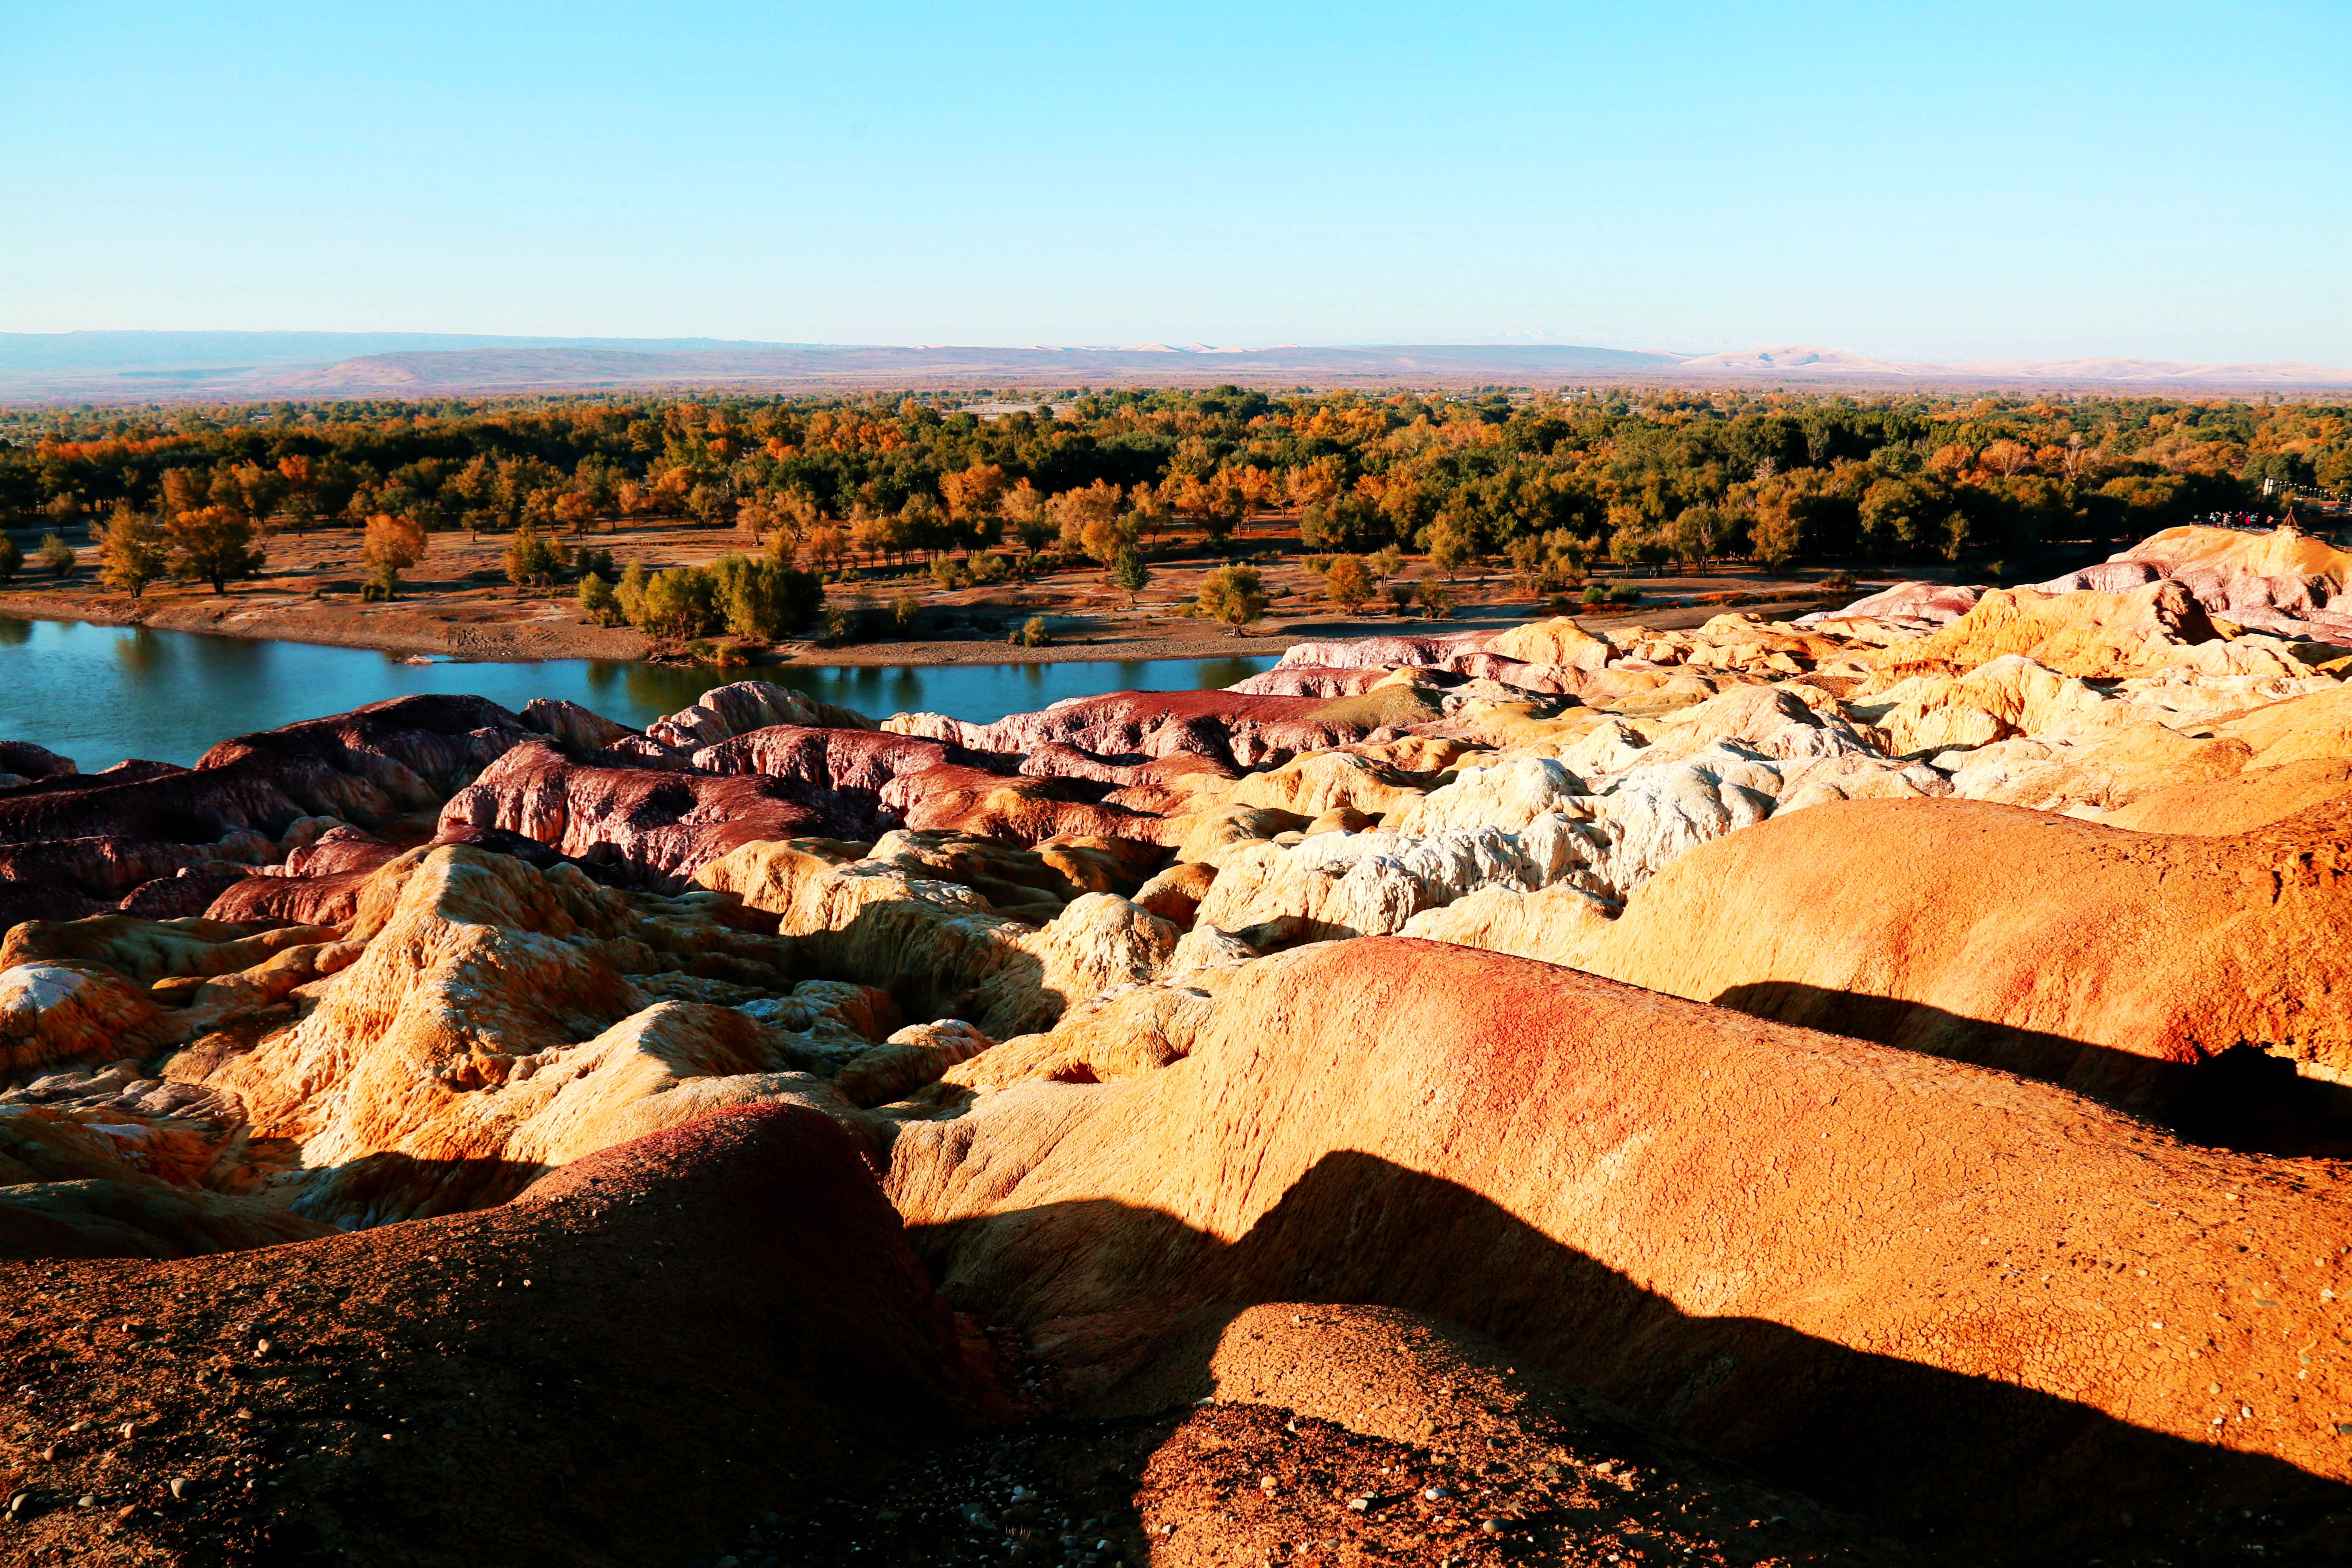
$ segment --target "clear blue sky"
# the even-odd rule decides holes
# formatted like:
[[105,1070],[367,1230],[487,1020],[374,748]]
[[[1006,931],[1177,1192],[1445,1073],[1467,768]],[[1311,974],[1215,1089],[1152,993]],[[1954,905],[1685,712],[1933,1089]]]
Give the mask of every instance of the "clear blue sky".
[[1906,358],[2109,355],[2352,363],[2352,7],[2346,0],[2003,4],[1054,5],[108,5],[100,0],[13,0],[0,29],[0,331],[102,328],[302,328],[957,343],[1472,342],[1521,338],[1693,351],[1805,342]]

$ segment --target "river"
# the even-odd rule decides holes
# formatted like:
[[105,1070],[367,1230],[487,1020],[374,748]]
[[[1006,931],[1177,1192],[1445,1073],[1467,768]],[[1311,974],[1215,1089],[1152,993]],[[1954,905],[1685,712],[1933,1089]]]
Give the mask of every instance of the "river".
[[[746,670],[597,660],[409,663],[373,650],[87,624],[0,617],[0,739],[32,741],[92,771],[131,757],[191,765],[215,741],[403,695],[427,692],[478,694],[516,710],[532,697],[570,700],[634,727],[688,705],[709,688],[746,677]],[[866,668],[765,666],[756,676],[875,716],[925,710],[971,721],[987,721],[1071,697],[1123,689],[1191,689],[1226,686],[1271,667],[1273,658],[1263,658]]]

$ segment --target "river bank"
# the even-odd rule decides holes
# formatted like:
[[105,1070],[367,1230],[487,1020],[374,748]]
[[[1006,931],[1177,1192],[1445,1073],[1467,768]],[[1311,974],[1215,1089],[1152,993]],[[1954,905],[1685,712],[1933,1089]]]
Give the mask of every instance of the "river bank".
[[[1408,628],[1464,630],[1503,626],[1551,614],[1548,603],[1494,569],[1471,569],[1445,585],[1455,605],[1449,622],[1339,610],[1290,537],[1248,540],[1269,599],[1265,618],[1246,637],[1181,614],[1222,555],[1156,556],[1148,584],[1131,602],[1087,563],[1048,569],[1013,582],[949,588],[909,568],[830,584],[827,601],[880,614],[910,598],[929,636],[825,647],[804,642],[780,644],[769,661],[810,668],[901,667],[931,664],[1045,664],[1100,660],[1168,660],[1277,655],[1297,640],[1356,637]],[[645,661],[652,641],[635,628],[601,626],[581,614],[569,588],[518,590],[503,579],[504,536],[440,533],[392,603],[362,601],[357,590],[365,572],[359,531],[339,527],[272,534],[264,574],[214,595],[205,584],[157,584],[139,599],[98,586],[96,548],[83,542],[69,575],[34,582],[28,571],[0,592],[0,616],[84,622],[478,661],[555,660]],[[1591,617],[1622,625],[1630,617],[1662,629],[1698,625],[1733,603],[1780,616],[1815,606],[1818,585],[1802,576],[1769,576],[1748,565],[1722,565],[1692,574],[1627,581],[1650,601]],[[612,550],[617,565],[656,569],[704,563],[750,542],[737,533],[666,521],[581,537],[578,544]],[[1045,620],[1052,641],[1034,649],[1007,643],[1004,633],[1034,616]]]
[[[134,599],[126,595],[79,592],[69,588],[0,593],[0,616],[308,644],[470,661],[584,659],[635,663],[649,657],[651,640],[634,628],[597,626],[564,599],[478,599],[456,602],[370,604],[247,588],[220,595],[165,591]],[[1144,614],[1058,615],[1053,643],[1030,648],[997,637],[942,636],[826,647],[809,643],[780,644],[762,663],[817,668],[878,668],[936,664],[1039,664],[1108,660],[1171,660],[1277,656],[1298,641],[1359,637],[1402,631],[1442,633],[1497,627],[1548,614],[1539,604],[1475,605],[1443,623],[1397,616],[1273,616],[1242,636],[1196,620]],[[1726,606],[1706,605],[1626,607],[1578,618],[1670,629],[1699,626]],[[1776,619],[1820,606],[1817,597],[1804,596],[1746,606]]]

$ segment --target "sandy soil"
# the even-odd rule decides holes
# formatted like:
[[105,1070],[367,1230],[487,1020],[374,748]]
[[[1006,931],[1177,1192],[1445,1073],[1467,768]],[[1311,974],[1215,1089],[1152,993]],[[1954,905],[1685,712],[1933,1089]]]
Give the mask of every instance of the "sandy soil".
[[[436,534],[427,560],[406,576],[400,598],[385,605],[362,601],[359,531],[342,528],[278,533],[267,542],[270,563],[258,577],[215,595],[205,584],[157,584],[138,600],[99,585],[95,548],[84,544],[73,573],[55,580],[26,569],[0,596],[0,615],[287,640],[473,659],[646,658],[652,648],[642,632],[593,625],[578,612],[570,591],[517,590],[504,581],[502,535]],[[917,599],[929,637],[827,648],[799,641],[778,645],[770,660],[849,667],[1120,659],[1166,659],[1273,655],[1300,639],[1360,637],[1400,629],[1463,630],[1552,614],[1550,601],[1518,589],[1502,571],[1465,571],[1450,587],[1457,605],[1447,623],[1368,610],[1350,616],[1323,599],[1321,579],[1307,568],[1293,528],[1259,526],[1245,543],[1274,557],[1258,563],[1272,601],[1265,619],[1244,637],[1183,616],[1206,573],[1223,563],[1205,554],[1153,563],[1153,579],[1132,605],[1094,569],[1064,571],[1013,584],[945,592],[917,569],[828,585],[828,603],[886,610],[903,594]],[[1698,625],[1736,596],[1756,598],[1759,612],[1781,616],[1816,607],[1808,575],[1768,577],[1749,567],[1729,567],[1700,575],[1634,580],[1649,603],[1591,618],[1668,626]],[[654,569],[705,561],[751,543],[735,532],[668,522],[633,525],[576,541]],[[1037,649],[1011,646],[1004,635],[1034,616],[1046,618],[1054,642]],[[1410,562],[1406,580],[1430,574],[1425,563]]]

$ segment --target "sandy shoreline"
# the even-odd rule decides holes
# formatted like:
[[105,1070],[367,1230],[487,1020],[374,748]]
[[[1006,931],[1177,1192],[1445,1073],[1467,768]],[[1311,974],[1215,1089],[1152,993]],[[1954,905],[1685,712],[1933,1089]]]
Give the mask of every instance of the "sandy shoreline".
[[[583,659],[626,662],[645,659],[650,640],[635,630],[583,624],[568,604],[550,604],[538,613],[496,618],[390,605],[322,604],[304,596],[260,593],[147,599],[65,592],[0,595],[0,616],[305,643],[478,661]],[[1268,622],[1242,637],[1185,622],[1137,629],[1115,624],[1076,627],[1048,647],[1023,647],[997,639],[930,638],[825,647],[806,644],[781,644],[762,664],[823,668],[878,668],[964,664],[1039,664],[1106,660],[1139,661],[1277,657],[1297,642],[1397,634],[1440,635],[1494,627],[1546,616],[1545,605],[1491,605],[1445,622],[1394,617],[1310,617]],[[1717,605],[1579,616],[1579,620],[1645,625],[1663,629],[1697,626],[1724,609]],[[1818,606],[1810,602],[1750,606],[1776,619]]]

